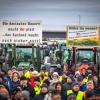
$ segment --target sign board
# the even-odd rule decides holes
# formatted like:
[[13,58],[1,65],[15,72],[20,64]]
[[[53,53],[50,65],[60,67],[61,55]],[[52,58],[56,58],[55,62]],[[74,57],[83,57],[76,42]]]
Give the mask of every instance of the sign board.
[[68,29],[68,41],[70,44],[79,45],[89,45],[86,43],[84,42],[88,42],[90,46],[91,44],[91,46],[94,45],[98,45],[99,40],[98,36],[99,37],[98,31],[97,27],[93,26],[95,27],[91,26],[87,26],[89,27],[83,26],[69,26]]
[[0,21],[0,43],[7,43],[11,44],[9,43],[16,44],[36,44],[34,43],[38,44],[42,43],[42,30],[41,21],[27,20],[4,20]]

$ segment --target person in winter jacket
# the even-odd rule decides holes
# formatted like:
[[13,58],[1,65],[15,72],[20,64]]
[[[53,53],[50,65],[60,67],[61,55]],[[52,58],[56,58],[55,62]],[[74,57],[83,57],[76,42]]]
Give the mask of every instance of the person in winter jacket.
[[53,92],[52,90],[51,100],[62,100],[61,97],[60,93],[58,92],[60,91],[55,90]]
[[64,84],[62,85],[64,86],[66,90],[70,90],[73,82],[74,82],[74,79],[72,75],[70,75],[72,74],[68,75]]
[[11,93],[13,90],[14,89],[19,86],[20,81],[19,83],[20,79],[20,77],[18,72],[13,72],[12,76],[12,80],[10,81],[9,82],[9,86]]
[[51,100],[48,94],[48,85],[45,83],[43,83],[42,87],[41,85],[41,90],[40,94],[35,96],[34,99],[35,100]]
[[90,92],[94,93],[94,85],[93,81],[88,81],[86,85],[86,90],[83,95],[84,95],[85,100],[86,98],[86,96],[87,92],[92,91]]
[[22,91],[25,90],[29,91],[30,96],[30,100],[34,100],[33,99],[35,95],[35,92],[33,87],[29,84],[28,79],[24,76],[23,75],[20,79],[20,84]]
[[67,90],[66,94],[67,92],[67,97],[72,94],[76,96],[76,100],[83,100],[84,99],[83,92],[82,92],[78,89],[80,88],[79,83],[75,82],[72,84],[72,90]]
[[86,91],[86,84],[84,84],[83,79],[82,75],[81,77],[80,75],[77,79],[78,84],[79,82],[80,87],[80,91],[82,91],[82,92]]
[[61,82],[57,82],[55,85],[55,91],[56,89],[59,93],[61,97],[61,100],[66,100],[67,96],[66,97],[66,92],[64,91],[63,86]]
[[23,100],[22,93],[22,91],[20,87],[17,87],[13,89],[11,97],[11,100]]
[[50,80],[50,84],[51,84],[59,82],[59,76],[57,72],[54,72],[52,76],[52,80]]

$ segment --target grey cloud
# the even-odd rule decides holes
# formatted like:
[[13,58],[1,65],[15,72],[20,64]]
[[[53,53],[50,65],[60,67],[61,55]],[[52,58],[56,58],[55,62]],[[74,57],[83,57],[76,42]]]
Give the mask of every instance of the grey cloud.
[[45,24],[59,25],[65,25],[66,23],[69,24],[74,24],[72,23],[78,24],[79,19],[78,15],[82,16],[81,17],[81,23],[90,24],[100,24],[100,0],[0,0],[0,18],[15,18],[19,19],[23,18],[32,19],[36,19],[43,20],[41,21]]

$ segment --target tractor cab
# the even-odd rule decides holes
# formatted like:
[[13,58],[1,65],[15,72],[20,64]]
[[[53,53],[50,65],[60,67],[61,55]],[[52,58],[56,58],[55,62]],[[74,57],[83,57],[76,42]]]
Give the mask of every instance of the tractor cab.
[[29,67],[29,66],[32,61],[32,47],[27,47],[29,46],[25,47],[24,46],[20,47],[22,46],[17,46],[16,49],[16,66],[19,67]]
[[80,67],[81,64],[87,64],[91,67],[95,66],[94,65],[94,54],[93,49],[85,48],[78,48],[76,51],[76,66],[79,67]]
[[89,68],[93,71],[97,71],[97,66],[98,68],[97,63],[97,48],[95,47],[73,47],[74,54],[72,55],[74,55],[73,58],[74,67],[78,67],[76,68],[82,67],[83,64],[86,68],[87,70]]
[[71,48],[67,48],[64,53],[64,57],[63,55],[64,59],[64,62],[66,62],[68,66],[69,69],[73,68],[72,67],[80,69],[79,68],[84,64],[88,69],[88,67],[92,69],[94,71],[98,71],[98,70],[100,66],[100,48],[97,49],[96,47],[73,47]]

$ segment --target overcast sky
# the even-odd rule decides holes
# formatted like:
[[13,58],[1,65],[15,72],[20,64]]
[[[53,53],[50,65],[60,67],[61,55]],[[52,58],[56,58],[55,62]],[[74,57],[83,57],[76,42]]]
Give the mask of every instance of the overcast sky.
[[34,20],[41,20],[45,28],[51,27],[52,28],[56,28],[56,26],[60,28],[67,24],[71,24],[78,25],[79,23],[79,15],[80,17],[80,24],[95,25],[100,25],[100,0],[0,0],[0,19],[19,19],[27,20],[25,19]]

